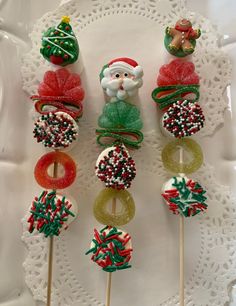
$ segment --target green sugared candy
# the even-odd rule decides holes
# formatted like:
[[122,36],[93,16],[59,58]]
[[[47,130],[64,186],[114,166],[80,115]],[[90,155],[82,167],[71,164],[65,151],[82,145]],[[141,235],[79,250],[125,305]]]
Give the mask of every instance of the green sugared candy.
[[[194,172],[198,170],[201,166],[203,162],[203,154],[201,148],[194,140],[190,139],[182,138],[184,139],[180,139],[172,141],[165,146],[162,152],[162,161],[166,169],[174,173],[182,173],[189,174]],[[185,162],[181,163],[179,159],[174,158],[177,153],[180,149],[181,146],[185,152],[186,151],[191,154],[193,160]]]
[[[123,143],[127,146],[138,149],[143,139],[143,135],[141,131],[140,131],[143,125],[142,121],[140,117],[140,112],[138,108],[134,105],[126,102],[122,100],[117,101],[108,103],[104,106],[102,115],[98,118],[98,124],[101,129],[97,129],[96,131],[98,135],[97,138],[97,143],[102,146],[105,147],[114,145],[118,143]],[[107,143],[107,138],[109,140]]]
[[60,24],[56,27],[51,27],[43,34],[42,41],[42,46],[40,52],[46,60],[56,65],[65,66],[73,63],[78,59],[79,53],[79,46],[76,38],[73,32],[71,25],[69,24],[70,18],[64,15]]
[[99,117],[98,121],[98,125],[102,128],[107,128],[111,129],[118,128],[118,129],[125,128],[123,129],[141,130],[141,129],[143,125],[142,121],[140,117],[140,112],[138,108],[134,105],[121,100],[117,100],[119,101],[108,103],[106,104],[103,109],[103,114]]
[[[93,209],[94,215],[97,221],[104,225],[115,226],[113,227],[124,225],[131,221],[135,214],[135,206],[134,201],[131,195],[128,191],[124,190],[116,190],[112,188],[105,188],[100,192],[95,201],[94,207]],[[109,207],[108,202],[114,200],[112,199],[119,200],[122,206],[122,209],[117,209],[114,213],[110,212],[112,211]]]

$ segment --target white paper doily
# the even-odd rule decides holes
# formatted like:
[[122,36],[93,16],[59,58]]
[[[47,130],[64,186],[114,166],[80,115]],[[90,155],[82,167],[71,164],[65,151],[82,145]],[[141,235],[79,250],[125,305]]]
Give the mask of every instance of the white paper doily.
[[[181,16],[188,16],[195,22],[194,26],[204,30],[192,59],[201,78],[201,103],[208,122],[201,135],[211,135],[223,121],[223,114],[226,104],[223,94],[230,78],[230,65],[227,57],[217,45],[218,34],[213,26],[203,17],[186,11],[184,2],[175,0],[123,1],[103,0],[72,1],[45,15],[37,22],[31,35],[33,47],[31,51],[24,57],[22,71],[24,88],[30,95],[36,93],[38,84],[42,79],[43,72],[53,68],[50,64],[44,61],[39,52],[42,31],[59,22],[62,15],[71,15],[73,28],[78,39],[85,69],[81,75],[86,94],[84,117],[81,121],[80,138],[77,147],[70,153],[79,165],[78,177],[73,187],[66,191],[79,201],[80,217],[70,226],[69,230],[56,239],[54,263],[53,306],[103,305],[105,292],[106,274],[91,262],[89,257],[84,255],[89,246],[92,236],[93,228],[99,226],[94,219],[92,212],[93,201],[98,193],[103,187],[94,175],[94,164],[101,149],[96,144],[94,131],[97,125],[97,118],[104,104],[104,97],[98,78],[101,67],[112,58],[126,56],[136,59],[144,69],[144,85],[140,90],[138,105],[141,109],[144,123],[145,140],[140,150],[132,154],[137,164],[138,174],[130,190],[136,202],[136,218],[124,228],[133,236],[134,255],[132,269],[113,274],[112,305],[122,305],[151,306],[178,305],[178,218],[170,214],[162,202],[160,195],[160,189],[163,182],[171,176],[163,168],[160,155],[165,139],[160,136],[156,107],[149,96],[156,85],[155,81],[159,67],[170,59],[163,45],[163,35],[165,26],[173,23]],[[236,278],[235,269],[236,209],[228,188],[220,185],[216,182],[213,169],[205,164],[195,176],[207,190],[209,208],[206,215],[196,217],[186,221],[186,305],[206,305],[223,306],[229,299],[227,286]],[[47,240],[38,234],[30,235],[27,231],[27,215],[23,222],[24,228],[23,239],[27,246],[28,252],[24,265],[26,273],[26,281],[36,300],[45,301],[46,296],[47,252]],[[70,67],[75,71],[81,70],[78,63]],[[32,138],[31,149],[35,151],[35,144]],[[38,150],[38,158],[42,151]]]

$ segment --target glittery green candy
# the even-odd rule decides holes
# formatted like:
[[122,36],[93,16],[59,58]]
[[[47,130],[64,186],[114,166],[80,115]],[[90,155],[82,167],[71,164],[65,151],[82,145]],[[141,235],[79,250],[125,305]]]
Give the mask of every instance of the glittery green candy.
[[[97,142],[104,147],[112,145],[118,142],[123,143],[128,146],[135,148],[139,148],[140,144],[143,139],[143,135],[141,131],[143,124],[140,117],[140,111],[136,106],[121,100],[109,103],[104,106],[102,115],[98,118],[98,125],[103,129],[97,129],[96,131],[98,135],[97,138]],[[107,143],[102,141],[102,138],[111,138],[112,142]]]
[[92,258],[91,256],[92,261],[96,262],[104,271],[109,272],[114,272],[118,270],[129,269],[131,266],[129,263],[131,259],[132,250],[131,243],[131,238],[129,234],[122,231],[114,227],[107,226],[99,232],[94,228],[94,237],[91,244],[91,248],[86,252],[86,255],[93,253]]
[[[95,200],[93,211],[95,217],[97,221],[104,225],[117,226],[121,226],[126,224],[132,220],[135,214],[135,204],[133,199],[130,193],[126,190],[118,190],[111,188],[104,188],[99,194]],[[115,213],[111,212],[111,210],[109,207],[109,203],[114,199],[119,201],[122,208]]]
[[58,236],[62,228],[67,229],[68,225],[66,223],[69,216],[76,217],[70,210],[72,205],[65,197],[61,197],[57,195],[55,191],[49,192],[44,190],[39,197],[35,197],[30,210],[31,214],[28,219],[29,227],[29,232],[32,233],[36,228],[40,233],[44,233],[45,237],[52,236]]
[[43,35],[42,40],[42,46],[40,52],[46,60],[56,65],[65,66],[74,63],[78,58],[79,52],[79,48],[77,40],[73,32],[71,25],[69,23],[71,18],[64,16],[61,22],[58,26],[54,27],[50,27]]
[[[203,162],[203,154],[201,148],[198,143],[191,139],[185,138],[181,138],[183,139],[179,139],[172,141],[165,146],[162,152],[162,161],[164,165],[165,168],[170,171],[176,173],[183,173],[187,174],[192,173],[198,170],[201,166]],[[177,159],[176,156],[179,152],[181,146],[182,147],[184,152],[187,152],[192,155],[190,161],[189,159],[183,163],[180,162],[178,157]]]
[[171,180],[171,189],[165,189],[162,195],[170,209],[174,214],[181,214],[185,217],[189,217],[194,216],[206,210],[208,206],[205,202],[208,199],[204,196],[206,192],[199,183],[187,178],[183,177],[173,177]]

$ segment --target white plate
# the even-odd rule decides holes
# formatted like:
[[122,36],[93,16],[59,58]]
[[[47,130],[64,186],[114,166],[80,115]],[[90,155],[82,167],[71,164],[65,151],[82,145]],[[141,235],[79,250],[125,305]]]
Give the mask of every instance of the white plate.
[[[185,6],[178,1],[126,1],[126,7],[122,9],[122,1],[87,1],[83,0],[73,6],[72,2],[52,13],[48,13],[34,28],[32,52],[25,57],[23,65],[23,79],[24,87],[30,94],[34,93],[43,71],[49,67],[39,54],[38,49],[42,30],[60,20],[61,15],[71,13],[74,27],[79,40],[84,67],[82,78],[87,94],[84,117],[81,122],[81,140],[72,153],[80,168],[77,183],[66,191],[78,200],[80,209],[80,217],[56,243],[54,285],[54,305],[101,305],[104,300],[106,274],[91,262],[84,254],[89,246],[94,226],[98,226],[92,215],[92,207],[94,199],[103,186],[96,178],[93,171],[93,166],[101,149],[96,146],[94,133],[97,117],[101,113],[104,102],[104,98],[98,79],[98,74],[102,66],[109,60],[118,56],[126,55],[134,58],[143,66],[145,74],[144,85],[141,89],[138,104],[141,109],[145,126],[145,141],[141,150],[133,154],[138,166],[138,175],[130,191],[135,198],[137,210],[135,219],[124,228],[133,236],[134,254],[132,270],[114,273],[112,297],[113,305],[177,305],[178,275],[178,219],[167,211],[159,196],[160,187],[168,175],[162,167],[160,159],[160,152],[164,142],[159,135],[159,127],[155,107],[150,97],[150,92],[155,86],[156,75],[159,67],[169,58],[162,44],[163,34],[163,27],[176,18],[173,5],[178,16]],[[11,64],[13,68],[9,69],[7,61],[0,61],[4,71],[1,122],[1,164],[2,194],[5,204],[1,211],[4,218],[1,226],[3,254],[1,260],[4,279],[1,285],[1,306],[20,305],[32,305],[33,301],[23,282],[23,272],[20,267],[24,259],[24,250],[20,240],[19,220],[26,212],[34,196],[41,190],[32,178],[34,165],[43,152],[42,148],[34,143],[32,136],[32,123],[30,119],[30,105],[21,90],[18,60],[15,55],[25,53],[27,49],[25,23],[18,23],[14,19],[14,25],[8,21],[6,28],[8,32],[1,42],[1,51],[12,58]],[[195,175],[209,191],[209,210],[207,215],[186,221],[186,257],[187,305],[223,305],[229,298],[227,288],[234,279],[235,245],[235,211],[227,189],[218,184],[211,167],[205,166]],[[193,59],[202,78],[202,104],[208,117],[208,127],[203,134],[211,134],[219,123],[223,121],[223,109],[226,105],[226,100],[222,99],[223,90],[230,78],[228,59],[218,48],[216,41],[217,36],[208,21],[192,13],[191,18],[196,19],[205,30]],[[233,135],[229,119],[226,126],[212,136],[199,140],[205,152],[205,159],[216,168],[218,179],[230,186],[235,180],[229,178],[229,173],[233,175],[234,162],[228,162],[229,157],[234,160],[235,153],[230,146]],[[31,236],[24,232],[24,239],[29,249],[25,262],[26,280],[37,300],[45,299],[46,259],[46,243],[41,237]],[[215,104],[211,106],[212,98],[216,98]],[[73,70],[79,69],[79,65],[74,65]],[[226,172],[219,175],[220,168]],[[5,7],[12,7],[9,1]]]

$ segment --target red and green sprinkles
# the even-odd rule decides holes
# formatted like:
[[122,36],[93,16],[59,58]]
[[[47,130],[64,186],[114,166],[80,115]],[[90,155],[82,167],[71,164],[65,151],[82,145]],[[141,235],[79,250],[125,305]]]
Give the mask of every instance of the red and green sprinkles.
[[180,138],[190,136],[198,132],[204,125],[205,118],[202,109],[198,103],[193,103],[189,101],[185,100],[184,101],[180,100],[182,101],[178,101],[171,106],[163,116],[163,127],[177,138]]
[[110,187],[119,190],[126,189],[131,186],[131,181],[135,178],[136,174],[136,169],[134,160],[129,156],[128,152],[124,146],[120,145],[121,146],[112,147],[108,149],[108,153],[96,164],[95,172],[99,179],[105,183],[106,187]]
[[45,147],[54,148],[61,148],[61,147],[65,148],[69,146],[77,137],[78,133],[75,121],[67,114],[61,112],[59,113],[51,113],[43,115],[35,122],[33,132],[34,136],[37,140],[37,142],[41,142]]
[[206,191],[202,188],[200,184],[190,179],[181,178],[173,177],[172,180],[172,186],[173,188],[169,190],[165,190],[162,195],[170,209],[175,215],[181,214],[186,217],[194,216],[207,209],[208,205],[204,202],[208,199],[205,196]]
[[61,229],[67,229],[68,225],[66,223],[69,216],[76,217],[70,210],[73,205],[63,196],[57,196],[55,191],[49,192],[44,190],[39,197],[35,197],[30,210],[31,215],[28,219],[29,227],[28,229],[31,234],[35,229],[40,233],[44,233],[45,237],[52,236],[59,236]]
[[94,228],[94,237],[92,241],[91,248],[86,252],[86,256],[91,253],[93,254],[91,258],[94,262],[98,264],[104,271],[109,272],[114,272],[120,270],[131,268],[131,266],[129,263],[131,259],[132,250],[131,245],[131,239],[130,235],[114,227],[107,226],[99,232]]

